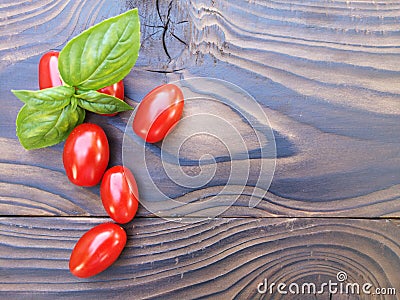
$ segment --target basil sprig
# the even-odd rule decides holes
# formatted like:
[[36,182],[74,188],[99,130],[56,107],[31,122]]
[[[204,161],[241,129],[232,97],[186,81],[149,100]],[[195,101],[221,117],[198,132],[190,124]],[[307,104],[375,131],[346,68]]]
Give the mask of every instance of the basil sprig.
[[26,104],[19,111],[16,121],[16,127],[17,135],[22,146],[29,150],[52,146],[66,139],[73,129],[84,121],[85,115],[85,110],[101,114],[110,114],[133,109],[128,104],[117,98],[95,91],[101,88],[115,83],[123,79],[130,71],[136,62],[140,46],[140,25],[137,8],[115,17],[105,20],[83,32],[67,43],[60,53],[58,61],[58,67],[64,86],[60,86],[37,91],[19,90],[13,90],[14,95]]

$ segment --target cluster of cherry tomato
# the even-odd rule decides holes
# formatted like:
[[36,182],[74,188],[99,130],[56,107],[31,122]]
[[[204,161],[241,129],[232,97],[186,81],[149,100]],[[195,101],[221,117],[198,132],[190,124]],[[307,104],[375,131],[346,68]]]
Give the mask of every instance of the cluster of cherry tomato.
[[[66,173],[70,181],[79,186],[94,186],[101,182],[100,189],[100,194],[103,205],[107,213],[115,222],[123,224],[131,221],[137,212],[138,206],[138,191],[135,179],[130,170],[123,166],[114,166],[106,171],[109,160],[109,145],[106,135],[101,127],[95,124],[83,123],[73,130],[65,142],[63,154],[63,162]],[[96,226],[83,235],[73,249],[70,259],[69,266],[71,273],[78,277],[88,277],[93,276],[105,270],[118,258],[126,243],[127,237],[123,228],[114,223],[104,223]]]
[[[139,194],[135,178],[129,169],[123,166],[115,166],[108,169],[110,151],[107,136],[100,126],[90,123],[83,123],[75,128],[68,137],[65,143],[63,153],[63,162],[66,174],[70,181],[78,186],[89,187],[94,186],[100,183],[100,196],[104,207],[109,216],[117,223],[122,224],[130,222],[136,214],[138,208]],[[119,256],[125,246],[127,239],[126,231],[116,223],[108,222],[94,227],[84,234],[75,245],[70,257],[69,267],[72,274],[82,278],[94,276],[111,266]],[[132,126],[135,133],[149,143],[159,142],[168,134],[181,118],[184,102],[182,91],[174,84],[165,84],[154,89],[144,97],[137,109]],[[58,52],[52,51],[45,54],[39,62],[39,85],[41,89],[62,85],[58,69]],[[116,84],[100,89],[99,92],[108,94],[124,100],[124,89],[122,80]]]

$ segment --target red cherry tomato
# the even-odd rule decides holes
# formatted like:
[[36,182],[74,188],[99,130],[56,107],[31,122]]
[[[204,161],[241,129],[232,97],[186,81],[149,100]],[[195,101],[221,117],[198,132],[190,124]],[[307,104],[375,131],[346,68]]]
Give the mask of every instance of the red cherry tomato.
[[112,223],[106,223],[95,226],[83,235],[79,240],[72,251],[70,258],[69,265],[70,272],[77,277],[84,278],[90,277],[98,274],[106,269],[114,263],[121,253],[126,243],[127,237],[126,232],[119,225]]
[[[124,101],[124,87],[123,80],[120,81],[114,84],[103,88],[98,90],[98,92],[110,95],[120,99],[120,100]],[[116,113],[112,113],[114,114],[102,114],[105,116],[114,116],[118,114]]]
[[66,173],[71,182],[79,186],[93,186],[99,183],[107,167],[109,159],[109,144],[105,133],[101,127],[95,124],[88,123],[84,123],[74,128],[65,143],[63,153],[63,162]]
[[[39,85],[40,89],[50,88],[62,85],[62,83],[58,68],[58,62],[59,52],[55,51],[51,51],[44,54],[40,60],[39,65]],[[124,85],[122,80],[114,84],[100,89],[97,91],[99,92],[110,95],[120,99],[120,100],[124,101]],[[118,114],[116,113],[112,114],[103,114],[106,116],[114,116]]]
[[132,220],[136,213],[138,208],[138,191],[136,182],[134,176],[128,168],[121,166],[114,166],[105,172],[100,187],[100,193],[103,205],[105,209],[111,218],[118,223],[124,224]]
[[62,85],[62,82],[60,78],[58,67],[58,60],[59,52],[55,51],[51,51],[44,54],[41,58],[39,64],[39,85],[40,89],[50,88]]
[[184,100],[182,91],[176,85],[170,84],[165,84],[154,89],[146,95],[139,105],[136,111],[132,126],[135,133],[149,143],[154,143],[162,140],[166,135],[177,123],[181,117],[184,105]]

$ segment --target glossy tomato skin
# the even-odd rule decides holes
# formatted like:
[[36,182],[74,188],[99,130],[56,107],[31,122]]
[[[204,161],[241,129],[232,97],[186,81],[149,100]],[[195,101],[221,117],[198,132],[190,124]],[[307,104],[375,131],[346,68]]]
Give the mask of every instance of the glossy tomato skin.
[[[115,97],[123,101],[124,101],[124,87],[123,80],[120,81],[114,84],[103,88],[98,90],[98,92],[110,95]],[[105,116],[114,116],[118,114],[116,113],[112,113],[114,114],[102,114]]]
[[67,176],[71,182],[79,186],[83,186],[88,187],[93,186],[99,183],[107,167],[109,160],[109,144],[105,133],[101,127],[95,124],[87,123],[83,123],[74,128],[74,129],[68,137],[65,143],[63,153],[63,163]]
[[58,68],[58,62],[59,52],[55,51],[51,51],[44,54],[41,58],[39,64],[39,88],[42,89],[54,87],[63,85],[62,84]]
[[179,87],[173,84],[165,84],[154,89],[145,96],[136,110],[136,114],[134,118],[132,126],[135,133],[147,142],[152,143],[161,141],[167,134],[177,123],[181,117],[184,105],[184,101],[183,94]]
[[123,166],[114,166],[106,171],[103,177],[100,188],[100,193],[103,205],[106,211],[112,219],[118,223],[123,224],[127,223],[133,219],[136,214],[138,207],[138,190],[135,178],[129,169]]
[[84,278],[90,277],[98,274],[106,269],[114,263],[121,253],[126,243],[127,237],[125,230],[117,224],[111,223],[104,223],[94,227],[87,232],[80,238],[72,251],[70,258],[69,265],[70,272],[77,277]]

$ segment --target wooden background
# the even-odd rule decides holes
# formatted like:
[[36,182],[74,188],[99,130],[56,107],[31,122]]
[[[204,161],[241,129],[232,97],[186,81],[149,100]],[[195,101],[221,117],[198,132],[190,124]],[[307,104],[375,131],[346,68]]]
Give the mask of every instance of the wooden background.
[[[100,0],[61,1],[57,0],[23,1],[0,0],[0,234],[0,299],[44,298],[140,299],[400,299],[400,101],[400,3],[395,0],[258,1],[254,0],[217,1],[195,0],[164,1]],[[192,224],[176,223],[159,218],[142,208],[135,220],[125,226],[129,236],[128,244],[117,263],[101,274],[89,279],[77,279],[68,272],[69,255],[78,238],[94,225],[109,220],[101,204],[98,187],[89,189],[72,186],[65,175],[61,160],[63,145],[26,152],[15,137],[15,119],[22,103],[10,93],[10,89],[38,89],[37,65],[41,55],[50,49],[61,49],[68,40],[89,26],[134,7],[138,7],[142,25],[142,46],[137,64],[124,81],[127,101],[134,106],[155,86],[182,78],[209,76],[230,81],[248,91],[262,106],[269,119],[276,138],[277,154],[275,175],[267,195],[255,209],[246,205],[246,193],[222,215],[212,220]],[[371,283],[376,287],[397,288],[397,296],[335,295],[305,295],[290,297],[257,294],[257,285],[267,277],[269,281],[292,283],[334,281],[339,270],[348,273],[348,282]],[[112,154],[110,165],[121,164],[122,136],[131,113],[122,113],[112,119],[88,114],[87,120],[101,125],[108,135]],[[213,196],[218,186],[210,184],[203,189],[190,192],[187,196],[197,199]],[[212,146],[206,143],[192,151],[199,155]],[[155,159],[150,167],[159,168],[160,160]],[[172,196],[177,191],[166,189]]]

